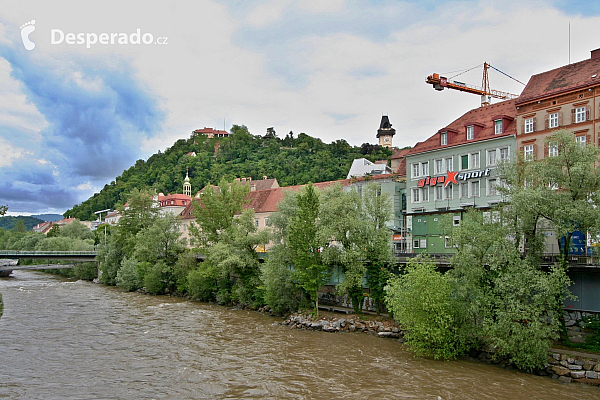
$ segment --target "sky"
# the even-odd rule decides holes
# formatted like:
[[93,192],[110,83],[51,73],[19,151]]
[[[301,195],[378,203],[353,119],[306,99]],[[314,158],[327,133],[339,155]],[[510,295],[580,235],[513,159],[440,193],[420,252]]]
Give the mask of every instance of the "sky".
[[[177,139],[188,138],[193,130],[206,127],[229,130],[232,124],[245,124],[253,134],[264,134],[272,126],[280,137],[301,131],[329,143],[342,138],[352,145],[378,142],[375,136],[382,116],[387,114],[396,131],[394,146],[414,146],[480,103],[479,96],[448,90],[437,92],[424,80],[434,72],[450,77],[486,62],[525,84],[532,75],[590,58],[590,51],[600,47],[600,2],[564,0],[514,1],[269,0],[265,1],[215,0],[179,1],[111,1],[98,2],[33,0],[25,2],[2,2],[0,9],[0,205],[9,205],[9,215],[61,213],[88,198],[136,162],[171,146]],[[495,71],[489,72],[490,88],[519,94],[525,86]],[[482,66],[454,78],[473,85],[481,85]]]

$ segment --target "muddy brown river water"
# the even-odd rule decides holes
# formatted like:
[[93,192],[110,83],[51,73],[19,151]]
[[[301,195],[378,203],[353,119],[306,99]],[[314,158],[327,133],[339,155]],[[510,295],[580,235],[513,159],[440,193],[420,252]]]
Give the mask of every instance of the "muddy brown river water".
[[234,310],[176,298],[125,293],[113,288],[80,281],[70,281],[37,272],[15,271],[11,278],[0,278],[0,290],[5,304],[3,316],[0,320],[0,398],[21,399],[293,399],[600,399],[600,388],[575,384],[563,384],[551,379],[467,361],[446,362],[415,358],[396,341],[357,333],[332,333],[293,330],[272,323],[279,320],[249,311]]

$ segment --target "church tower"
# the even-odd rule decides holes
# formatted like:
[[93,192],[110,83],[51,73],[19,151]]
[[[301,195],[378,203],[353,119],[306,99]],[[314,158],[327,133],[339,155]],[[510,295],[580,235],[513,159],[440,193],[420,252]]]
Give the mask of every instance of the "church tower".
[[392,139],[395,134],[395,130],[392,126],[387,115],[383,115],[382,118],[379,129],[378,129],[376,137],[379,139],[379,146],[391,148],[392,146]]
[[184,180],[183,189],[183,194],[191,197],[191,186],[190,179],[188,175],[188,170],[186,167],[186,176]]

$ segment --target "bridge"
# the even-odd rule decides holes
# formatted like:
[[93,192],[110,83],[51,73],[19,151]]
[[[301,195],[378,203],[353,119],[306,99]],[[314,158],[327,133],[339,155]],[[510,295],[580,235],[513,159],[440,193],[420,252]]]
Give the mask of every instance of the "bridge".
[[0,253],[0,259],[31,259],[54,260],[67,260],[83,262],[90,261],[94,261],[97,253],[94,249],[94,251],[28,251],[2,250]]
[[[95,261],[96,251],[0,251],[0,260],[5,259],[13,260],[17,259],[57,260],[66,260],[78,262],[88,262]],[[19,265],[9,265],[15,263],[4,263],[0,262],[0,273],[13,270],[31,270],[54,269],[62,269],[73,268],[76,264],[51,264]]]

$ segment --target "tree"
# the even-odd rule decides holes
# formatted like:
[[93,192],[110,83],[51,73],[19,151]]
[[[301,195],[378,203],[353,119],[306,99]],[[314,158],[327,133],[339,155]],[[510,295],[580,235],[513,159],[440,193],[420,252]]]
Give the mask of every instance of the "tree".
[[405,336],[406,344],[419,356],[432,356],[436,358],[452,359],[463,353],[456,331],[458,327],[456,323],[459,307],[452,297],[453,288],[448,278],[437,271],[432,259],[414,258],[408,261],[405,274],[391,278],[386,294],[386,301],[395,318],[408,332]]
[[243,207],[246,202],[246,197],[250,190],[249,185],[243,185],[234,180],[230,183],[223,179],[218,187],[208,186],[203,190],[199,202],[194,202],[194,215],[199,229],[192,230],[192,234],[201,248],[208,248],[212,244],[219,242],[220,235],[232,226],[234,216],[242,211]]
[[8,209],[8,206],[0,206],[0,216],[1,216],[5,215]]
[[94,239],[94,233],[86,226],[78,221],[75,221],[66,225],[60,229],[59,234],[60,236],[75,239]]
[[288,244],[294,267],[294,274],[300,286],[304,288],[310,296],[315,305],[314,308],[316,315],[318,315],[318,290],[326,281],[328,277],[327,274],[328,267],[323,263],[320,251],[326,243],[318,236],[319,196],[312,184],[309,184],[296,195],[297,199],[298,209],[296,217],[292,219],[289,228],[289,235]]
[[577,230],[595,235],[600,232],[600,178],[595,167],[600,151],[596,146],[582,144],[576,141],[574,134],[566,131],[558,131],[547,138],[545,143],[547,148],[556,149],[556,155],[546,157],[541,160],[523,160],[506,173],[507,184],[504,192],[508,195],[518,223],[518,233],[525,237],[526,252],[531,249],[530,243],[537,243],[536,249],[540,248],[540,225],[547,221],[559,240],[563,238],[565,244],[559,246],[565,265],[568,254],[572,235]]
[[17,232],[26,232],[27,230],[26,228],[23,220],[19,219],[13,229]]

